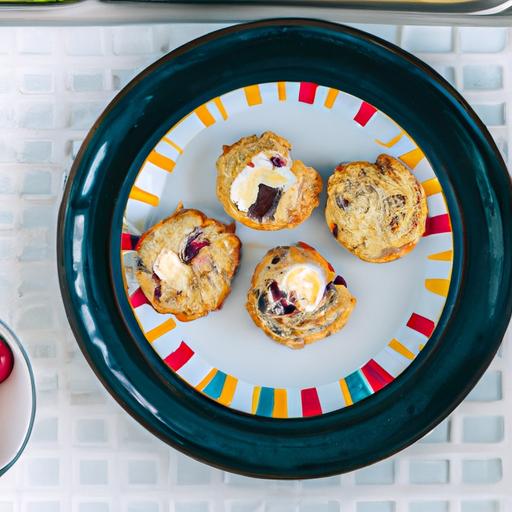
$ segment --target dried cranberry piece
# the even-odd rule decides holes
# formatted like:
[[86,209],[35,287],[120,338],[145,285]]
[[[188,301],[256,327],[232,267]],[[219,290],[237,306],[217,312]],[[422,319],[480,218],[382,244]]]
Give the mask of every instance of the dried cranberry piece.
[[[297,309],[295,305],[287,300],[286,293],[279,289],[279,287],[276,281],[272,281],[269,286],[269,289],[274,303],[271,308],[272,313],[276,315],[286,315],[294,313]],[[289,298],[293,300],[293,296]]]
[[332,281],[328,283],[327,284],[324,291],[324,295],[330,291],[331,290],[335,288],[333,283]]
[[289,302],[283,298],[273,304],[270,310],[271,314],[279,316],[288,315],[293,313],[297,311],[297,309],[295,305]]
[[338,225],[336,224],[334,224],[332,230],[333,235],[336,239],[338,237],[339,229],[338,230]]
[[346,210],[348,207],[350,203],[351,202],[347,200],[340,196],[337,196],[336,199],[336,203],[340,209]]
[[336,285],[342,285],[346,287],[347,287],[347,284],[345,280],[342,276],[338,275],[337,275],[334,280],[333,283]]
[[282,194],[282,190],[280,189],[271,187],[262,183],[258,184],[258,194],[255,203],[249,207],[248,212],[249,216],[261,221],[265,216],[269,217],[275,212],[278,203]]
[[199,241],[195,240],[187,244],[184,255],[185,257],[185,263],[190,262],[199,252],[202,248],[210,245],[210,242],[207,240],[203,240]]
[[152,278],[156,285],[154,291],[154,298],[155,300],[159,300],[161,296],[162,291],[161,288],[161,280],[159,276],[154,272],[152,274]]
[[196,228],[189,237],[187,241],[181,258],[184,263],[189,263],[199,252],[202,248],[210,245],[209,240],[205,239],[199,240],[199,238],[202,233],[202,231]]
[[277,302],[278,301],[285,296],[281,290],[280,290],[276,281],[272,281],[269,286],[270,291],[272,296],[272,299]]
[[285,166],[286,164],[286,160],[281,157],[277,155],[270,157],[270,160],[274,167],[280,168]]
[[286,315],[294,313],[297,309],[296,306],[290,303],[289,303],[284,299],[283,298],[280,302],[283,307],[283,314]]
[[397,215],[394,215],[389,223],[389,226],[390,228],[393,232],[396,231],[399,225],[399,219]]

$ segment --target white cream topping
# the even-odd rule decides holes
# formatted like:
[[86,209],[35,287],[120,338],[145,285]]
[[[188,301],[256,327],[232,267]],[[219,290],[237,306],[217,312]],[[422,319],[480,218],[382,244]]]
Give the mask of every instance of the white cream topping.
[[184,290],[190,283],[191,274],[192,272],[189,266],[182,262],[177,254],[171,250],[163,249],[158,255],[153,265],[153,271],[159,278],[178,290]]
[[307,312],[312,312],[317,308],[323,297],[326,285],[327,285],[325,273],[321,267],[306,263],[293,265],[289,268],[284,275],[278,287],[288,294],[293,293],[296,299],[294,303],[299,310]]
[[275,167],[264,152],[260,152],[252,158],[251,165],[247,165],[236,177],[231,185],[230,194],[231,201],[236,204],[238,209],[244,212],[248,211],[249,207],[255,203],[258,194],[259,184],[264,184],[273,188],[280,188],[285,191],[291,187],[297,181],[296,177],[290,169],[292,162],[290,158],[285,158],[277,153],[273,155],[287,162],[283,167]]

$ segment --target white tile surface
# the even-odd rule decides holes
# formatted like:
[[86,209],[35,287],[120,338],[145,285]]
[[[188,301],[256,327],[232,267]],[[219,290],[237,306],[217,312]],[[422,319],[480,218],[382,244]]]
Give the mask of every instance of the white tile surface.
[[[503,512],[512,510],[512,448],[510,435],[512,397],[510,339],[467,400],[425,439],[390,460],[352,474],[304,482],[271,482],[224,474],[185,457],[154,438],[125,414],[99,384],[75,344],[60,303],[55,265],[55,228],[62,181],[88,128],[111,98],[139,71],[167,51],[218,25],[181,25],[69,28],[0,28],[0,284],[0,316],[12,325],[30,351],[37,379],[39,408],[32,440],[18,464],[0,480],[0,512],[340,512]],[[417,53],[456,85],[483,116],[505,157],[509,146],[511,29],[485,28],[365,26],[361,27]]]

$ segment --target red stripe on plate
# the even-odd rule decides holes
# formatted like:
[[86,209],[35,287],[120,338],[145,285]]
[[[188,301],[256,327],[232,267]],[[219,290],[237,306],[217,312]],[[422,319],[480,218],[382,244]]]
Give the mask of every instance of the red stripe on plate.
[[301,82],[299,92],[299,101],[304,103],[313,104],[315,100],[316,91],[318,86],[317,84],[308,82]]
[[129,233],[122,233],[121,240],[121,249],[124,250],[135,250],[136,245],[140,237],[133,235]]
[[448,214],[443,214],[437,216],[431,217],[427,217],[426,221],[426,225],[425,232],[423,236],[428,236],[434,234],[444,233],[451,232],[450,218]]
[[433,321],[427,318],[415,313],[413,313],[408,321],[406,325],[410,328],[422,334],[427,337],[427,338],[431,336],[432,332],[434,331],[435,325]]
[[374,360],[370,359],[361,369],[363,373],[368,381],[370,385],[375,392],[380,390],[394,380],[393,376],[391,375]]
[[177,371],[187,363],[191,358],[194,354],[194,352],[186,343],[182,341],[179,347],[165,358],[164,361],[169,367],[175,371]]
[[142,291],[140,287],[130,296],[129,301],[133,308],[136,308],[144,304],[149,304],[148,300]]
[[302,412],[304,417],[318,415],[322,414],[322,411],[318,395],[316,388],[301,389]]
[[368,103],[363,101],[360,106],[359,110],[355,116],[354,119],[357,123],[364,127],[375,113],[378,110],[374,106]]

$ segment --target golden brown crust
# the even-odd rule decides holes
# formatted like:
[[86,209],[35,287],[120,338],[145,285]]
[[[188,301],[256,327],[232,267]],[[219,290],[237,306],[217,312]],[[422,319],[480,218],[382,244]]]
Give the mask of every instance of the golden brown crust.
[[[343,283],[333,284],[336,277],[331,265],[314,249],[306,244],[299,242],[298,246],[287,246],[274,248],[269,251],[256,267],[251,282],[251,288],[248,293],[246,308],[255,324],[274,340],[291,348],[297,349],[326,337],[340,330],[346,323],[356,303],[355,299]],[[325,273],[327,284],[324,295],[322,299],[315,310],[311,312],[303,312],[297,311],[292,314],[274,314],[269,311],[269,302],[272,296],[269,290],[270,283],[276,282],[285,269],[295,263],[309,263],[321,267]]]
[[325,215],[328,226],[339,243],[361,259],[369,262],[380,263],[392,261],[401,257],[410,252],[423,236],[428,211],[425,191],[408,168],[399,160],[383,153],[377,159],[375,164],[363,161],[340,164],[328,180],[327,200]]
[[[161,221],[141,236],[136,248],[139,258],[139,264],[136,272],[136,276],[142,291],[156,311],[160,313],[173,313],[179,321],[190,321],[206,315],[211,311],[220,309],[231,288],[231,281],[239,265],[241,242],[234,233],[235,224],[225,225],[214,219],[208,218],[203,212],[193,209],[183,209],[181,202],[176,211],[169,217]],[[183,270],[180,274],[184,281],[179,284],[161,279],[155,273],[153,268],[158,255],[163,251],[170,251],[179,256]],[[184,258],[190,248],[191,241],[200,240],[204,242],[191,258]]]
[[217,195],[227,214],[250,228],[261,230],[278,230],[286,228],[293,228],[307,219],[319,204],[319,197],[322,187],[321,177],[315,169],[306,166],[299,160],[294,160],[291,169],[297,179],[296,183],[283,193],[272,218],[265,218],[260,221],[249,216],[247,212],[240,211],[231,200],[231,186],[237,175],[246,167],[253,157],[259,153],[264,152],[270,155],[276,153],[288,158],[291,148],[290,143],[285,139],[272,132],[266,131],[259,138],[255,135],[245,137],[230,146],[223,146],[223,154],[217,159],[217,182],[216,187]]

